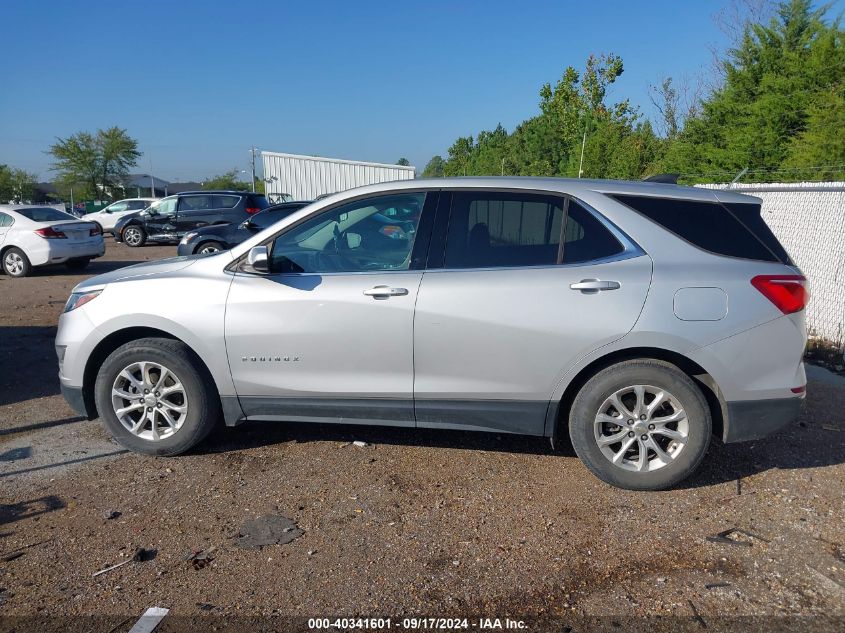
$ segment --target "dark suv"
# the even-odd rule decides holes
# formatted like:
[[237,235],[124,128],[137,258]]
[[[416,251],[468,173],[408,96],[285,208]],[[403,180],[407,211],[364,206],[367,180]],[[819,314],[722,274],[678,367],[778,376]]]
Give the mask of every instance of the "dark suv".
[[181,193],[161,199],[142,212],[130,214],[120,219],[115,225],[114,236],[116,241],[122,241],[133,247],[143,246],[147,241],[164,242],[177,242],[189,231],[201,227],[218,224],[238,224],[270,206],[263,194],[235,191],[196,191]]

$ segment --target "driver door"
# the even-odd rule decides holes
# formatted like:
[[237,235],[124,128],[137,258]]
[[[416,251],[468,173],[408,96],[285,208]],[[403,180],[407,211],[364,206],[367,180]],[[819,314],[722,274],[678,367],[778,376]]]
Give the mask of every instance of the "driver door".
[[[268,241],[270,274],[235,272],[227,302],[225,322],[226,345],[234,384],[244,412],[249,419],[377,424],[413,426],[413,330],[414,308],[422,276],[437,192],[404,192],[396,194],[369,197],[333,207],[286,228]],[[385,210],[400,208],[414,221],[395,224],[384,214]]]

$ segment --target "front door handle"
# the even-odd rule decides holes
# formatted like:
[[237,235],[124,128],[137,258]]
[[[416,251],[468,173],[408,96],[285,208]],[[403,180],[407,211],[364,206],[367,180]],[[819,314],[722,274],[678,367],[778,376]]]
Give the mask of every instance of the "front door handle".
[[408,290],[404,288],[391,287],[382,285],[363,291],[363,295],[379,298],[384,298],[394,296],[402,296],[408,294]]
[[614,290],[620,288],[620,283],[616,281],[607,281],[595,279],[584,279],[579,282],[570,284],[570,288],[574,290],[579,290],[586,293],[595,293],[606,290]]

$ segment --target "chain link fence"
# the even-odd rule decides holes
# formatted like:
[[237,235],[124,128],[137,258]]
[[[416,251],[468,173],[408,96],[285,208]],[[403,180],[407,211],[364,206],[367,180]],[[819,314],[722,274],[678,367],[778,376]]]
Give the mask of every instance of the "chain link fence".
[[811,345],[835,352],[839,359],[833,364],[842,364],[842,353],[845,349],[845,182],[800,182],[802,183],[728,184],[699,185],[706,188],[729,189],[763,199],[762,212],[764,219],[800,268],[810,281],[811,297],[806,310],[808,332],[812,340]]

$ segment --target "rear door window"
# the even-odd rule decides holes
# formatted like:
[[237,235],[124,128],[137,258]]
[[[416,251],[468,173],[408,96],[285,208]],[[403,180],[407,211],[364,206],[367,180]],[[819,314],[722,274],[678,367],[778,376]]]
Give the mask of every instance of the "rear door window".
[[199,212],[213,209],[213,195],[192,195],[181,197],[179,204],[179,212]]
[[6,228],[12,226],[14,223],[14,219],[9,215],[4,213],[0,213],[0,228]]
[[[788,263],[789,259],[786,253],[765,225],[759,214],[759,205],[738,205],[746,208],[733,212],[726,206],[716,202],[628,195],[612,195],[615,199],[645,216],[690,243],[704,250],[720,255],[753,260]],[[777,250],[771,248],[777,243]]]
[[564,241],[562,263],[567,264],[572,264],[598,260],[617,255],[623,251],[624,247],[602,223],[591,213],[575,200],[570,200],[564,234]]
[[448,268],[477,268],[552,265],[557,262],[560,243],[561,226],[563,215],[564,198],[531,194],[486,192],[453,192],[447,237],[444,266]]

